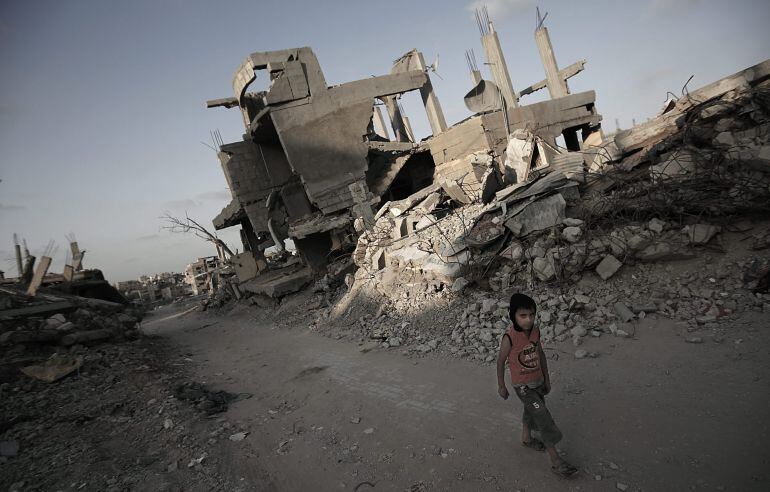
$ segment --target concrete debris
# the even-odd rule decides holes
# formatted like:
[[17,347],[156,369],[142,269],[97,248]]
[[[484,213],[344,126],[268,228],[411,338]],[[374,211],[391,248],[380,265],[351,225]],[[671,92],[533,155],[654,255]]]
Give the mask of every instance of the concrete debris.
[[549,229],[561,223],[564,218],[566,203],[562,195],[557,193],[544,198],[530,202],[524,206],[517,209],[515,214],[505,222],[506,227],[512,231],[515,236],[520,237],[524,237],[532,233]]
[[461,292],[469,283],[470,282],[463,277],[458,277],[454,282],[452,285],[452,291],[455,292]]
[[505,174],[509,182],[518,183],[525,183],[532,164],[533,151],[535,144],[535,138],[533,134],[525,130],[515,130],[511,135],[505,151]]
[[229,440],[232,441],[236,442],[244,440],[248,435],[250,433],[246,432],[238,432],[229,436]]
[[606,255],[599,263],[596,267],[595,271],[603,280],[607,280],[615,274],[620,268],[622,264],[619,260],[612,255]]
[[632,310],[629,309],[624,303],[620,302],[616,302],[613,307],[614,311],[616,315],[622,322],[626,323],[630,321],[636,317]]
[[23,367],[21,370],[24,374],[39,380],[50,383],[58,380],[78,370],[83,365],[83,357],[68,355],[55,354],[42,364]]
[[690,243],[694,245],[703,245],[708,243],[715,235],[721,231],[721,228],[717,226],[706,224],[694,224],[686,227],[683,231],[688,237]]
[[582,228],[574,226],[570,226],[563,229],[562,234],[563,238],[570,243],[575,243],[581,239],[582,233]]
[[534,259],[532,264],[533,268],[538,279],[542,281],[548,281],[554,278],[556,274],[554,266],[553,260],[542,257],[538,257]]

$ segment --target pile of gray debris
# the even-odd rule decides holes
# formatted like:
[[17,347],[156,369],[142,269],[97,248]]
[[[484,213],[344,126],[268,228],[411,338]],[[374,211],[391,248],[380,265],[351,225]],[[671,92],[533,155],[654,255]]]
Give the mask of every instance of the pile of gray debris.
[[15,287],[0,287],[0,351],[3,355],[4,369],[13,372],[19,369],[32,378],[52,382],[78,370],[84,361],[81,355],[83,347],[109,341],[123,341],[139,338],[139,323],[142,313],[121,303],[58,293],[38,292],[33,298]]
[[[567,285],[577,282],[585,271],[593,271],[606,281],[625,265],[662,260],[691,258],[706,250],[720,251],[719,232],[733,229],[737,218],[770,212],[770,60],[690,93],[677,100],[669,100],[659,116],[643,124],[604,138],[593,146],[585,142],[580,152],[570,152],[551,145],[526,129],[510,134],[505,163],[506,180],[514,176],[520,181],[495,192],[485,188],[455,189],[441,181],[401,201],[386,203],[375,216],[376,224],[361,235],[353,257],[358,269],[355,275],[356,288],[376,292],[397,301],[416,292],[461,291],[472,282],[495,291],[536,283]],[[751,240],[753,249],[760,250],[770,246],[770,231],[755,233]],[[474,154],[467,158],[480,162],[486,156]]]

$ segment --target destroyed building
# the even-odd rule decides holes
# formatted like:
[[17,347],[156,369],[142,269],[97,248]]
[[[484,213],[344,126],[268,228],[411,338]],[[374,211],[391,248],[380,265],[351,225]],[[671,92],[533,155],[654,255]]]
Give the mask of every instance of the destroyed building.
[[[418,192],[438,205],[437,197],[431,193],[440,189],[457,205],[490,200],[496,192],[516,175],[504,165],[509,136],[515,129],[533,131],[550,146],[540,145],[536,150],[540,166],[548,165],[557,137],[563,136],[568,150],[580,151],[586,142],[601,142],[600,115],[596,112],[594,91],[570,94],[566,79],[583,70],[584,60],[559,71],[545,26],[540,25],[536,35],[547,78],[519,92],[514,91],[497,35],[485,11],[479,11],[477,18],[487,61],[494,81],[483,80],[472,56],[467,56],[474,86],[464,100],[474,115],[449,128],[434,92],[422,53],[414,49],[397,59],[388,74],[329,87],[319,63],[310,47],[250,54],[238,68],[233,78],[234,97],[208,101],[207,107],[239,108],[246,130],[242,141],[219,145],[218,156],[233,199],[213,221],[216,229],[240,225],[245,252],[233,258],[247,278],[259,276],[271,282],[263,252],[270,245],[282,250],[285,239],[292,238],[302,261],[280,275],[281,280],[298,286],[326,268],[330,261],[354,248],[361,233],[374,227],[376,213],[387,203],[406,199]],[[433,135],[417,142],[398,99],[406,92],[419,90]],[[520,97],[547,87],[553,99],[529,105],[521,104]],[[404,219],[396,226],[394,240],[411,233],[418,223]],[[270,87],[264,92],[248,91],[257,76],[270,77]],[[381,107],[385,107],[394,138],[388,139]]]
[[[468,269],[500,258],[528,265],[537,279],[549,282],[595,266],[603,277],[618,269],[629,251],[662,247],[629,238],[584,237],[583,222],[635,207],[658,191],[660,203],[671,203],[669,177],[686,175],[696,166],[707,183],[714,179],[722,163],[736,160],[721,144],[705,154],[690,143],[702,120],[711,123],[731,105],[759,105],[761,109],[740,124],[741,129],[764,128],[763,96],[768,75],[768,61],[668,102],[659,117],[628,130],[605,136],[593,91],[571,93],[567,80],[584,70],[585,59],[560,69],[540,13],[534,35],[546,78],[519,91],[514,90],[503,51],[485,9],[476,16],[491,80],[484,80],[472,51],[465,53],[474,87],[463,98],[473,115],[449,127],[433,89],[423,55],[414,48],[395,61],[389,74],[329,87],[311,48],[252,53],[237,69],[233,79],[234,97],[207,102],[208,107],[240,108],[245,127],[243,141],[220,145],[218,155],[233,199],[214,220],[216,230],[240,224],[244,250],[231,261],[244,290],[276,297],[295,291],[327,271],[334,276],[357,270],[349,282],[374,280],[373,284],[385,294],[391,286],[411,283],[453,285]],[[433,134],[416,142],[408,119],[398,101],[402,93],[419,90]],[[268,246],[282,250],[286,239],[292,239],[300,256],[269,268],[263,252]],[[745,208],[765,196],[759,190],[737,191]],[[266,92],[248,91],[258,74],[271,78]],[[530,104],[521,98],[546,88],[551,99]],[[381,107],[385,108],[394,139],[388,138]],[[745,168],[732,166],[730,175],[740,181]],[[658,204],[647,208],[666,217],[666,206]],[[549,232],[560,235],[559,242],[539,237]],[[665,254],[658,250],[648,252],[647,259]]]

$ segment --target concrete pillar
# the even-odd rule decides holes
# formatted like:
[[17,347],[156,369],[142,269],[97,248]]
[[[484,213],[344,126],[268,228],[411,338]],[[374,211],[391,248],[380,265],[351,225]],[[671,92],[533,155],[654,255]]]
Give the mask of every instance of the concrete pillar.
[[518,107],[518,101],[514,91],[505,60],[499,41],[498,37],[493,27],[491,22],[489,22],[489,32],[483,35],[481,39],[489,66],[495,83],[501,92],[508,108]]
[[375,133],[389,140],[389,136],[386,127],[385,121],[380,108],[378,105],[374,105],[373,110],[373,122]]
[[18,242],[15,246],[16,263],[17,263],[18,276],[20,279],[23,275],[23,269],[21,252],[21,248]]
[[403,120],[405,129],[407,133],[408,139],[409,141],[414,142],[415,142],[414,132],[413,131],[408,117],[404,115]]
[[480,83],[482,79],[481,72],[478,70],[471,70],[471,75],[474,87]]
[[82,271],[82,263],[83,255],[80,250],[77,242],[73,241],[70,245],[72,256],[73,267],[75,271]]
[[371,204],[372,197],[366,185],[365,181],[356,181],[348,186],[355,204],[351,209],[355,219],[359,217],[363,219],[366,228],[372,227],[375,222]]
[[546,78],[546,85],[552,99],[568,96],[569,92],[567,82],[560,76],[558,67],[548,32],[547,27],[541,27],[535,31],[535,38],[537,46],[545,72]]
[[[434,136],[439,134],[447,129],[447,124],[441,107],[437,97],[433,91],[432,84],[429,77],[426,83],[420,90],[423,103],[426,110],[429,122]],[[414,53],[418,68],[423,71],[428,71],[425,64],[423,54],[419,51]]]
[[409,142],[410,140],[406,131],[402,115],[395,96],[386,96],[381,98],[385,105],[388,112],[395,138],[396,141],[403,142]]
[[52,259],[47,256],[42,256],[37,268],[35,271],[27,290],[27,295],[31,296],[35,296],[37,290],[41,284],[50,266]]

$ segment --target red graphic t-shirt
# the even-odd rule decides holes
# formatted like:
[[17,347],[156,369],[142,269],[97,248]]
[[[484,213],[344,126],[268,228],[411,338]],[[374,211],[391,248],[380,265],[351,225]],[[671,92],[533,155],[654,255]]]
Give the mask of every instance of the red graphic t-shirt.
[[525,385],[544,380],[540,362],[539,346],[540,340],[540,333],[539,328],[535,327],[531,330],[529,334],[523,331],[516,331],[512,325],[506,333],[510,338],[512,346],[508,356],[508,360],[512,383],[515,385]]

